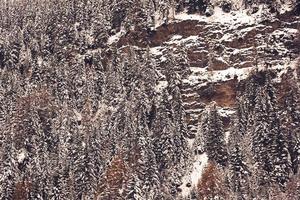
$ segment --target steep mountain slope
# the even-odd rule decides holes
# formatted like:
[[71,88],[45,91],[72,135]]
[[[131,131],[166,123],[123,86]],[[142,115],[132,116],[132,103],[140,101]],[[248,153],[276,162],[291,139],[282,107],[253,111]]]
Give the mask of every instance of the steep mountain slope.
[[[277,71],[276,80],[279,84],[285,84],[284,74],[290,69],[299,74],[300,60],[300,17],[294,15],[288,6],[277,16],[269,12],[264,4],[260,4],[253,15],[246,9],[239,9],[226,13],[218,6],[213,9],[213,15],[208,17],[197,14],[188,14],[184,11],[175,15],[173,19],[166,24],[158,25],[155,30],[147,33],[138,31],[130,32],[114,41],[119,46],[133,45],[142,48],[150,45],[150,52],[154,57],[159,71],[163,71],[166,61],[165,57],[171,51],[174,58],[186,55],[188,62],[188,69],[182,68],[176,68],[178,73],[183,73],[182,86],[183,103],[186,114],[186,119],[190,133],[189,137],[192,146],[193,140],[197,134],[201,114],[211,102],[217,102],[226,129],[229,130],[231,118],[236,109],[236,95],[244,90],[239,86],[256,70],[273,69]],[[201,171],[207,160],[203,158],[199,159],[197,154],[192,168],[182,186],[184,196],[188,195],[192,187],[196,187],[197,183],[201,176]],[[157,87],[160,93],[168,85],[163,75]]]
[[[174,53],[173,57],[176,57],[176,50],[183,50],[187,56],[189,64],[189,74],[184,76],[182,92],[190,130],[196,133],[198,117],[201,112],[208,103],[214,101],[225,110],[229,110],[234,107],[238,83],[247,78],[250,73],[256,68],[261,69],[270,68],[278,70],[278,82],[288,68],[297,69],[299,65],[299,36],[300,18],[289,13],[285,13],[277,17],[270,15],[267,18],[268,12],[264,9],[264,5],[260,5],[259,10],[254,14],[247,14],[248,10],[239,10],[229,13],[225,13],[218,7],[216,7],[213,15],[209,17],[202,16],[195,14],[180,13],[175,15],[175,19],[167,25],[162,25],[156,28],[149,37],[145,37],[143,32],[131,32],[121,38],[117,43],[118,46],[133,45],[144,48],[148,44],[151,48],[151,53],[156,59],[159,68],[164,68],[164,56],[169,48],[173,49]],[[164,79],[160,84],[164,85]]]
[[222,199],[300,199],[300,81],[300,4],[299,0],[186,0],[130,0],[22,1],[6,0],[0,8],[0,199],[75,199],[129,200]]

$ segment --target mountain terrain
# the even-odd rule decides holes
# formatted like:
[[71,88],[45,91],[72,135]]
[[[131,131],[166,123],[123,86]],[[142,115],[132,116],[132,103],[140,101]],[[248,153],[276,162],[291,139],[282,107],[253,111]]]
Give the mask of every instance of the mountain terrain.
[[129,0],[27,1],[5,0],[0,7],[0,195],[0,200],[39,199],[123,199],[144,200],[195,199],[199,200],[222,199],[246,200],[251,199],[300,199],[300,181],[299,171],[300,159],[300,2],[296,0]]

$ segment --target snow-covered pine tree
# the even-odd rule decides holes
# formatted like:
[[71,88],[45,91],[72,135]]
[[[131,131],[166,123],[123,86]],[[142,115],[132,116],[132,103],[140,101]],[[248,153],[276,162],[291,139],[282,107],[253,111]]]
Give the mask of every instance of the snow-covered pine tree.
[[229,180],[230,186],[233,192],[237,199],[248,199],[250,194],[249,176],[251,175],[248,167],[246,161],[242,144],[244,138],[249,135],[245,135],[245,125],[239,120],[242,118],[240,109],[238,109],[236,114],[233,120],[232,129],[230,134],[229,143]]
[[171,105],[172,112],[173,117],[172,117],[175,128],[175,132],[173,137],[174,149],[176,157],[174,159],[174,163],[176,166],[178,163],[181,167],[187,159],[188,155],[188,149],[187,142],[185,137],[189,136],[189,131],[188,133],[187,125],[185,119],[185,110],[183,106],[182,96],[181,92],[182,84],[181,77],[174,69],[174,65],[172,65],[176,62],[172,60],[171,56],[169,62],[167,62],[166,69],[166,77],[168,82],[168,86],[167,89],[171,97],[172,97],[170,101]]
[[111,6],[112,16],[111,20],[112,28],[113,29],[117,32],[119,31],[122,25],[124,25],[123,23],[126,19],[130,13],[129,14],[129,10],[135,6],[134,4],[134,0],[126,1],[128,0],[123,0],[119,1],[112,1],[110,6]]
[[157,109],[156,119],[155,120],[153,129],[154,133],[154,139],[153,144],[159,171],[162,173],[167,169],[171,167],[173,162],[174,150],[172,147],[172,135],[174,132],[174,125],[172,122],[172,116],[171,105],[169,105],[168,100],[168,93],[165,89],[165,91],[163,94],[162,100],[159,105]]
[[272,168],[271,163],[270,152],[268,152],[269,142],[268,133],[269,135],[270,126],[268,116],[268,112],[266,106],[266,99],[265,97],[266,93],[261,89],[260,89],[256,98],[256,102],[259,102],[255,105],[254,112],[254,120],[252,132],[253,136],[253,140],[252,143],[254,158],[256,162],[256,168],[262,172],[258,176],[261,180],[261,185],[264,185],[270,183],[269,178],[269,174],[267,173],[270,173]]
[[289,157],[287,149],[287,145],[283,133],[278,113],[278,105],[276,96],[276,92],[273,85],[271,77],[271,72],[267,71],[264,75],[264,83],[259,89],[259,91],[255,101],[256,103],[253,114],[254,121],[253,126],[252,132],[253,136],[253,147],[254,157],[256,161],[257,168],[263,170],[261,176],[259,176],[261,179],[261,184],[265,185],[265,184],[269,185],[272,179],[279,184],[283,185],[287,182],[289,174],[290,168]]
[[136,189],[139,187],[141,191],[142,192],[138,195],[140,196],[144,199],[155,200],[158,195],[160,188],[160,179],[158,170],[155,158],[155,153],[154,155],[152,144],[150,140],[149,135],[145,135],[140,137],[139,140],[140,153],[139,158],[137,162],[136,168],[134,174],[136,174],[136,181],[135,186],[131,189]]
[[300,156],[300,102],[300,89],[298,84],[297,83],[297,79],[293,76],[292,71],[288,74],[295,78],[293,78],[288,80],[286,96],[285,94],[284,99],[284,108],[285,108],[282,115],[284,117],[283,121],[283,127],[285,131],[287,140],[288,142],[288,148],[291,159],[292,169],[295,175],[298,172],[300,161],[299,162]]
[[73,198],[78,198],[80,199],[84,197],[84,194],[86,190],[86,179],[87,179],[85,166],[86,162],[86,156],[85,152],[86,146],[87,145],[83,135],[80,129],[81,128],[83,127],[77,127],[77,122],[73,119],[74,120],[70,120],[70,130],[71,136],[70,140],[71,144],[70,149],[70,156],[72,164],[71,168],[70,169],[70,174],[72,174],[70,178],[72,181],[73,186],[75,191],[71,191],[73,194]]
[[126,199],[131,200],[140,200],[145,199],[143,190],[142,189],[141,182],[135,173],[131,173],[129,178],[127,182],[128,182],[126,188],[124,190],[124,195],[123,195]]
[[1,147],[1,161],[0,168],[1,166],[0,179],[0,199],[3,200],[9,200],[13,199],[13,197],[15,189],[16,182],[18,177],[17,176],[18,173],[16,156],[17,156],[14,142],[13,141],[12,143],[14,134],[11,132],[9,127],[6,128],[8,128],[4,133],[4,139]]
[[[202,126],[203,130],[202,129],[205,143],[204,141],[204,148],[207,153],[210,160],[214,161],[222,166],[226,166],[227,165],[228,155],[224,137],[223,123],[221,117],[218,112],[216,105],[217,104],[212,104],[214,105],[211,105],[203,119],[201,121]],[[207,124],[204,123],[206,122]]]
[[290,161],[287,144],[284,135],[280,118],[276,91],[273,83],[271,78],[271,71],[267,71],[266,74],[266,86],[265,84],[266,96],[264,96],[268,99],[267,104],[268,111],[270,122],[269,120],[270,128],[270,132],[268,135],[270,142],[270,146],[271,145],[269,150],[271,154],[271,158],[273,163],[272,173],[272,177],[274,178],[276,182],[282,186],[284,186],[288,180],[289,175],[290,171]]

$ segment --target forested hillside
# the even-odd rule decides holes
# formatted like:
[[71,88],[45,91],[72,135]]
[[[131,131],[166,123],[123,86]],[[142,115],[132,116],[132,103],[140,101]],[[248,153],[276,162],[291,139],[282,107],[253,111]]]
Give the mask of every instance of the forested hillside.
[[212,200],[300,200],[300,0],[68,0],[0,0],[0,200]]

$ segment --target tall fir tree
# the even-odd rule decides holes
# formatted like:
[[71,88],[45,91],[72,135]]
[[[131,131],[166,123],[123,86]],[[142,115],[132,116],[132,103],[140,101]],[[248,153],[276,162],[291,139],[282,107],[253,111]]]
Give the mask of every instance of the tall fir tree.
[[214,161],[224,167],[227,165],[228,157],[227,149],[226,147],[224,135],[225,135],[223,127],[223,123],[220,115],[215,104],[213,104],[204,115],[204,119],[202,121],[202,129],[205,142],[204,147],[204,148],[207,153],[210,160]]

